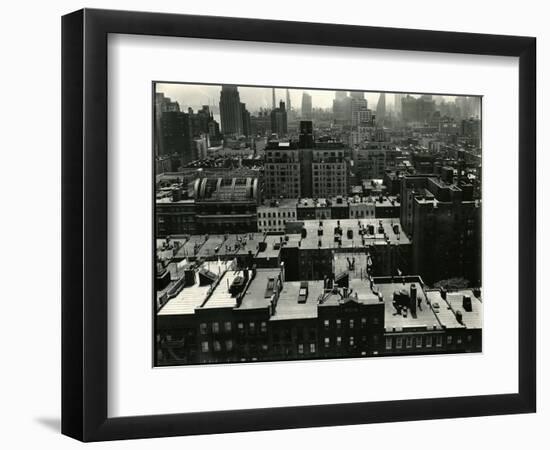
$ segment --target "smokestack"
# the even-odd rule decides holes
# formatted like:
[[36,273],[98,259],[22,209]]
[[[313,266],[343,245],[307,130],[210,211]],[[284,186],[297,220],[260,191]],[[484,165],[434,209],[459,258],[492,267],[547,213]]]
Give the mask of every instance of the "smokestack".
[[410,289],[410,309],[412,314],[416,314],[417,304],[417,289],[415,284],[411,284]]

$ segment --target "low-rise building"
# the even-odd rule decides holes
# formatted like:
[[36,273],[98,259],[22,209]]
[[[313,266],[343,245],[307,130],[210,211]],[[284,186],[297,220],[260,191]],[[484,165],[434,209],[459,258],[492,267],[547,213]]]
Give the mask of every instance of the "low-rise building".
[[297,215],[296,211],[297,207],[297,199],[282,199],[278,200],[266,200],[258,207],[257,216],[258,231],[263,232],[284,232],[287,221],[288,222],[297,220]]
[[160,307],[156,317],[157,365],[263,361],[450,353],[481,351],[482,302],[480,290],[449,292],[426,290],[420,276],[383,277],[357,276],[355,270],[349,270],[350,279],[340,284],[331,279],[300,281],[286,281],[284,264],[274,268],[237,267],[236,261],[217,261],[186,268],[180,285]]

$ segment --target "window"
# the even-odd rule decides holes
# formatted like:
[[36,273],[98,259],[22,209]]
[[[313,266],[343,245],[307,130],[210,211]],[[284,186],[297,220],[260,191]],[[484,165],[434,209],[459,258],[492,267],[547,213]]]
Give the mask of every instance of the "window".
[[316,351],[316,347],[315,343],[310,343],[310,347],[309,349],[310,353],[315,353]]
[[201,323],[200,326],[200,332],[203,336],[204,335],[207,333],[207,324],[205,323]]
[[221,345],[219,341],[214,341],[214,346],[213,344],[214,350],[215,351],[217,352],[221,350]]
[[337,336],[336,338],[336,342],[337,346],[341,346],[342,339],[341,336]]
[[447,335],[447,345],[448,345],[452,344],[453,338],[450,334],[448,337]]
[[431,346],[432,348],[432,336],[426,336],[426,347],[430,348]]
[[354,319],[350,319],[349,322],[349,328],[352,329],[354,328]]
[[401,349],[402,347],[402,339],[401,337],[397,337],[396,340],[396,347],[397,349]]
[[238,329],[240,333],[244,333],[244,324],[243,322],[239,322],[237,328],[238,326]]
[[458,345],[462,344],[462,338],[463,337],[459,336],[457,338],[457,343]]
[[423,337],[420,336],[416,337],[416,346],[417,348],[421,348],[422,346],[422,338]]
[[208,352],[209,350],[209,346],[208,341],[203,341],[201,344],[201,348],[202,352]]
[[374,325],[378,325],[379,323],[379,319],[378,317],[374,317],[373,319],[373,323]]
[[407,338],[406,336],[406,348],[411,348],[412,346],[412,339],[409,335]]
[[231,332],[232,327],[232,323],[230,321],[226,321],[224,327],[225,327],[225,331],[227,332]]
[[233,347],[233,341],[231,340],[226,340],[225,344],[227,352],[228,351],[232,351]]
[[329,348],[330,346],[330,337],[325,337],[324,340],[324,346],[325,348]]
[[341,319],[336,319],[336,325],[337,329],[340,329],[341,327]]
[[265,321],[262,321],[260,327],[261,334],[262,333],[266,333],[267,331],[267,325]]
[[330,325],[330,321],[328,320],[324,320],[324,325],[325,329],[329,329]]
[[304,345],[302,344],[298,344],[298,352],[299,354],[303,354],[304,352]]
[[349,339],[349,346],[354,346],[354,336],[350,336]]
[[217,322],[213,322],[212,325],[212,332],[215,333],[219,333],[219,323]]
[[472,342],[472,335],[468,334],[470,335],[467,335],[467,340],[468,342]]
[[443,338],[442,340],[442,335],[437,335],[436,338],[436,347],[440,347],[442,346]]
[[367,321],[366,317],[362,317],[361,320],[361,328],[366,328],[367,322]]
[[386,350],[391,350],[392,348],[392,337],[386,337]]

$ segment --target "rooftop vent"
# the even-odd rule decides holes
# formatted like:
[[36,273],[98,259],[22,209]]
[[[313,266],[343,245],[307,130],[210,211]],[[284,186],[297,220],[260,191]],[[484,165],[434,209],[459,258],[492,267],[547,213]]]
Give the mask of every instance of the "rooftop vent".
[[298,298],[298,303],[302,304],[306,303],[308,295],[308,282],[306,281],[302,281],[300,285],[299,293]]
[[465,295],[463,297],[463,303],[462,301],[463,308],[465,311],[470,312],[472,311],[472,302],[470,297]]

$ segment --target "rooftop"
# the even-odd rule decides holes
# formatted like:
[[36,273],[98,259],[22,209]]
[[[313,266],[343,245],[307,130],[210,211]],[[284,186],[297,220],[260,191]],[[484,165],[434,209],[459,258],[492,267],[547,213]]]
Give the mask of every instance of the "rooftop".
[[202,307],[203,309],[226,308],[233,308],[237,306],[237,297],[232,295],[229,290],[235,278],[241,275],[242,271],[227,270],[223,275],[221,279],[206,302]]
[[[414,328],[437,329],[441,328],[438,318],[431,308],[427,301],[426,295],[419,281],[411,282],[407,279],[404,283],[399,281],[389,282],[381,282],[377,283],[376,277],[374,280],[374,289],[382,294],[385,306],[385,326],[387,331],[399,331]],[[403,291],[409,295],[413,283],[416,288],[416,297],[420,300],[420,304],[416,309],[415,315],[409,309],[405,315],[399,314],[393,304],[393,296],[394,292]],[[366,284],[369,282],[362,281]]]
[[351,253],[347,252],[343,253],[335,253],[333,259],[333,271],[337,278],[342,273],[349,272],[350,278],[356,278],[360,279],[366,277],[367,266],[369,262],[369,259],[372,265],[372,261],[362,248],[356,253]]
[[284,198],[282,199],[266,199],[263,203],[258,206],[258,209],[263,208],[272,208],[276,207],[283,208],[295,208],[299,200],[295,198]]
[[276,235],[266,235],[265,238],[266,246],[266,250],[258,252],[257,257],[260,258],[264,258],[268,259],[273,258],[278,258],[280,253],[281,245],[281,240],[282,236]]
[[366,305],[371,304],[379,304],[379,297],[373,293],[369,286],[368,280],[352,279],[350,282],[351,293],[347,298],[343,298],[339,293],[331,292],[324,294],[323,299],[322,306],[338,306],[350,300]]
[[[190,286],[185,286],[175,297],[171,299],[159,310],[158,316],[194,314],[195,308],[199,307],[204,301],[212,285],[206,285],[200,286],[197,273],[195,271],[195,283]],[[203,263],[199,268],[204,268],[214,273],[219,274],[224,273],[229,266],[229,262],[217,261]]]
[[239,248],[237,253],[240,255],[247,255],[250,250],[254,256],[257,254],[259,242],[261,242],[265,239],[263,233],[248,233],[250,234],[239,235],[240,240],[239,243]]
[[[469,289],[452,292],[447,292],[446,299],[443,299],[439,290],[430,290],[426,294],[442,326],[449,328],[482,328],[483,312],[482,301],[474,295],[473,291]],[[467,312],[464,307],[463,300],[465,296],[470,298],[472,310]],[[462,316],[462,323],[457,320],[457,313]]]
[[308,319],[317,317],[317,301],[319,297],[323,292],[323,281],[308,281],[308,295],[305,303],[298,303],[299,294],[301,283],[300,281],[286,281],[283,285],[282,291],[280,293],[275,314],[269,319],[273,321],[299,319]]
[[256,274],[242,298],[242,302],[238,309],[242,310],[247,309],[260,309],[269,307],[271,303],[271,297],[274,292],[273,287],[269,290],[268,284],[271,280],[276,281],[282,271],[278,268],[276,269],[257,269]]
[[201,247],[197,253],[197,257],[209,257],[217,255],[223,244],[225,240],[225,237],[221,235],[209,235],[208,238]]
[[205,243],[207,236],[205,235],[191,235],[177,253],[176,257],[178,258],[193,257],[197,254],[201,247]]
[[[338,220],[334,219],[324,220],[303,220],[303,227],[307,232],[306,237],[302,239],[301,249],[314,249],[319,248],[319,241],[321,241],[321,248],[363,248],[367,245],[392,244],[410,244],[410,241],[404,233],[401,233],[401,227],[399,219],[391,219],[342,219]],[[339,223],[342,233],[340,237],[341,245],[335,239],[336,235],[335,230],[338,226]],[[369,224],[374,228],[374,234],[360,234],[360,229],[363,233]],[[395,234],[394,226],[398,227],[399,233]],[[319,237],[319,230],[322,230],[322,235]]]

